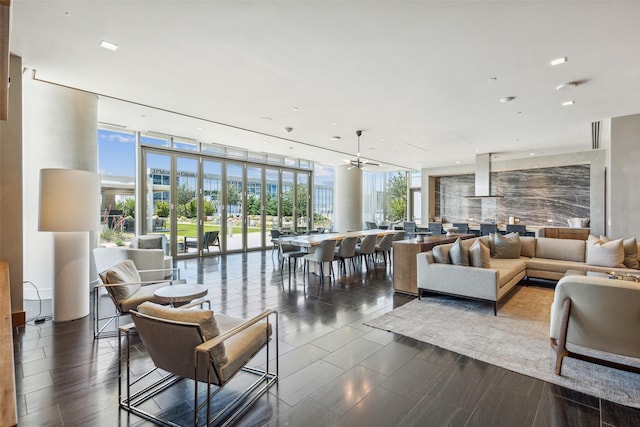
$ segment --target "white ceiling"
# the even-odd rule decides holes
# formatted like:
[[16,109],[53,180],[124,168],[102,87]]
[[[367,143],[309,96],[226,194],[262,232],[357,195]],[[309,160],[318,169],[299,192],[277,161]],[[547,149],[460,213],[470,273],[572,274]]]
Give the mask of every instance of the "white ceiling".
[[[53,1],[13,0],[11,52],[22,57],[24,66],[36,70],[36,78],[101,94],[98,120],[137,130],[159,132],[337,165],[356,152],[356,130],[362,129],[362,156],[390,166],[415,169],[473,162],[476,153],[516,152],[525,157],[531,151],[543,154],[591,149],[591,122],[640,112],[640,2],[594,1],[504,2],[468,1],[296,1]],[[102,39],[120,45],[117,53],[98,47]],[[556,91],[558,85],[573,81],[582,82],[571,91]],[[568,63],[551,67],[551,59],[568,56]],[[500,103],[501,97],[514,96],[513,102]],[[572,107],[560,106],[566,100],[576,101]]]

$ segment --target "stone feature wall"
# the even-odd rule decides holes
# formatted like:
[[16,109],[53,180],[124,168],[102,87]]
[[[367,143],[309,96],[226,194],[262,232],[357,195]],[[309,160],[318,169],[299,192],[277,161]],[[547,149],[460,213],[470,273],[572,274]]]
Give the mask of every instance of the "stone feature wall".
[[435,207],[436,217],[441,217],[446,222],[470,222],[475,223],[496,221],[505,224],[510,216],[518,218],[520,223],[529,225],[568,226],[567,219],[575,217],[590,217],[590,165],[575,165],[570,166],[517,170],[491,173],[491,194],[504,196],[500,198],[467,198],[475,194],[475,178],[473,174],[436,177],[436,194]]

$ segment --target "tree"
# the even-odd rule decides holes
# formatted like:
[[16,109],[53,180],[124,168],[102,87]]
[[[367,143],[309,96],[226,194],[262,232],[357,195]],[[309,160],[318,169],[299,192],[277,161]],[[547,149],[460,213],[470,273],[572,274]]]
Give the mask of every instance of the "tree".
[[170,210],[170,206],[168,202],[164,201],[158,201],[155,206],[155,213],[158,217],[165,218],[169,216]]
[[122,210],[124,218],[125,217],[135,217],[135,199],[126,199],[116,203],[116,209],[118,210]]
[[282,193],[281,214],[283,217],[288,216],[293,216],[293,190],[290,188]]
[[247,198],[247,205],[246,212],[247,210],[247,215],[260,215],[261,211],[261,201],[259,197],[254,194],[249,194]]
[[205,199],[203,203],[204,215],[206,216],[210,216],[214,214],[215,210],[215,206],[212,201],[206,200]]
[[394,221],[400,220],[406,218],[407,202],[407,190],[408,180],[406,172],[396,172],[390,174],[387,183],[387,209],[386,216],[389,220]]
[[235,185],[229,185],[227,188],[227,203],[229,206],[238,205],[240,204],[241,198],[241,193],[240,193]]
[[267,193],[266,198],[266,215],[273,216],[277,216],[278,214],[278,201],[277,197]]
[[297,187],[297,217],[307,217],[308,201],[308,186],[304,184],[299,184]]

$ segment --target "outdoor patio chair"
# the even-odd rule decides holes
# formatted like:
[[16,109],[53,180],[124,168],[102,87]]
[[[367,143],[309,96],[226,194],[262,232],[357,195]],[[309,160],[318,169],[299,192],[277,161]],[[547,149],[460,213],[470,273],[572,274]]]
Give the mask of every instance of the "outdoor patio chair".
[[[230,317],[207,310],[188,308],[176,308],[145,302],[130,312],[134,323],[120,327],[119,354],[119,403],[121,408],[158,424],[173,426],[190,424],[197,425],[229,425],[244,412],[278,380],[278,313],[274,310],[267,310],[248,320]],[[136,331],[154,365],[150,371],[134,377],[131,361],[131,335]],[[181,411],[165,411],[162,415],[150,412],[158,405],[144,403],[159,396],[162,402],[163,392],[183,380],[193,380],[193,388],[184,390],[185,395],[176,401],[175,389],[169,392],[165,401],[187,409],[180,415]],[[246,366],[263,349],[264,361],[260,363],[261,368]],[[230,381],[232,390],[228,393],[218,394]],[[206,383],[206,395],[200,388]],[[165,419],[173,414],[174,419]],[[276,349],[270,348],[272,341]]]
[[203,246],[206,251],[209,252],[211,246],[216,247],[216,245],[220,251],[219,230],[214,230],[216,231],[212,231],[204,232],[204,239],[203,237],[204,242]]

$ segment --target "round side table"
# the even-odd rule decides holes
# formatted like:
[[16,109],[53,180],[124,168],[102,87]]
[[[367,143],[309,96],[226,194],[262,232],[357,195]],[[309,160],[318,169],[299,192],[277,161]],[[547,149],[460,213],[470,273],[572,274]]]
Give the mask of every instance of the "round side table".
[[155,291],[155,295],[157,302],[165,304],[170,304],[175,307],[177,307],[188,303],[196,299],[207,295],[208,289],[202,285],[192,284],[177,284],[179,285],[174,285],[163,287]]

